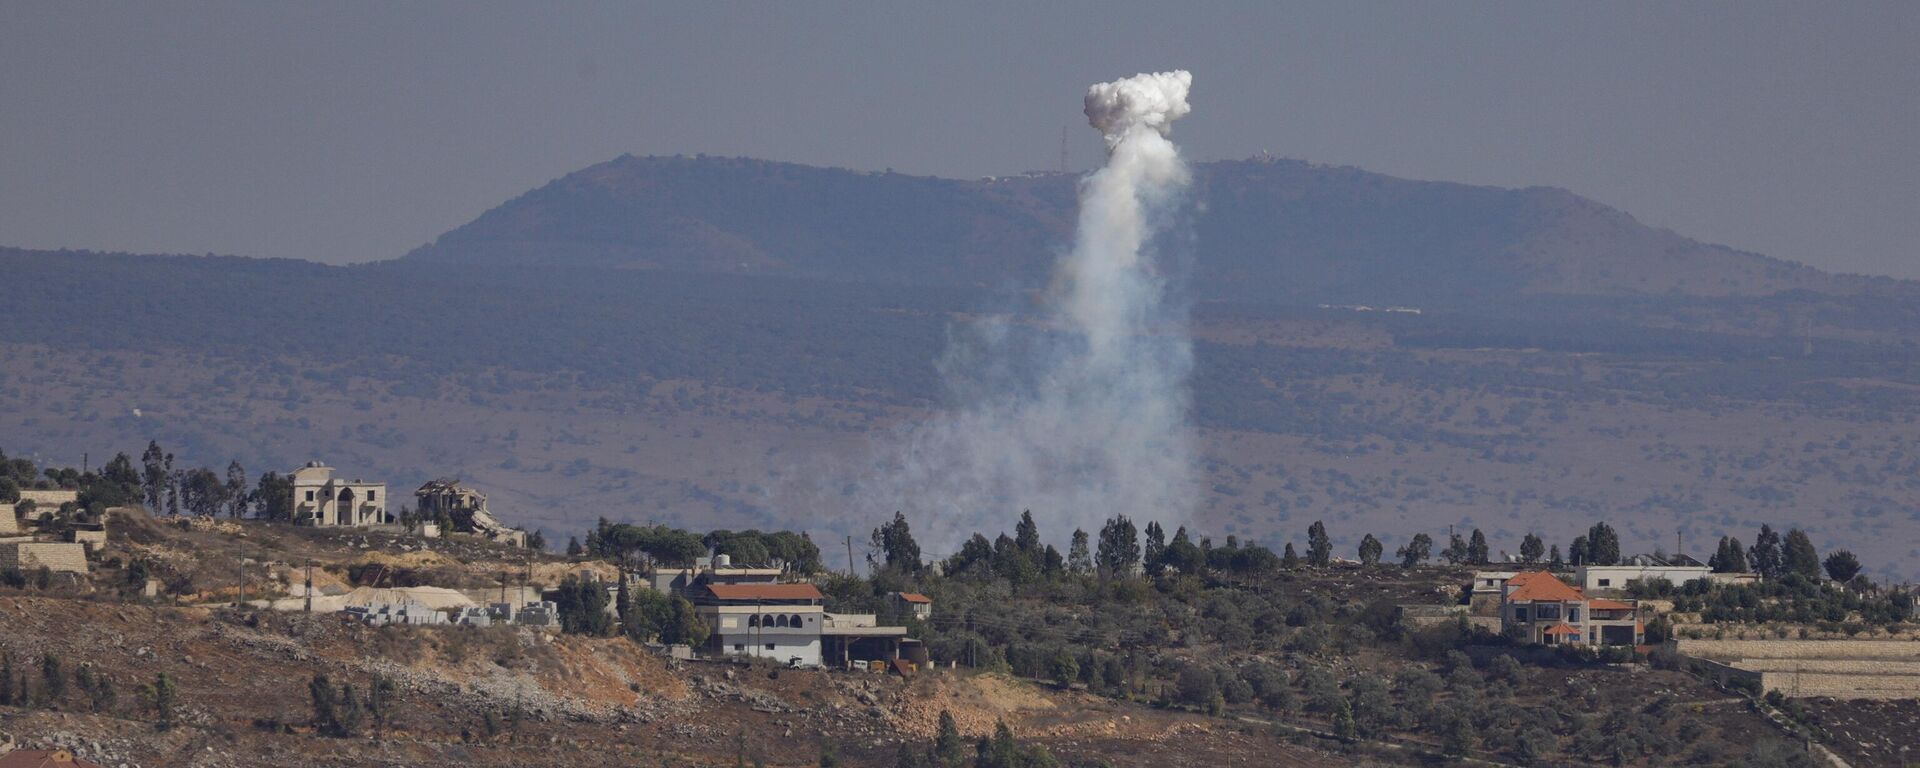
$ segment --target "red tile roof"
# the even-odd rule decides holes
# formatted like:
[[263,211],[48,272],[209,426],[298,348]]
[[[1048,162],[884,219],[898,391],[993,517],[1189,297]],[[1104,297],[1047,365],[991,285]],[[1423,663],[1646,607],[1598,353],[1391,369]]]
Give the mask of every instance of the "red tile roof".
[[77,758],[71,752],[64,750],[16,750],[0,756],[0,768],[102,768],[97,764]]
[[910,593],[900,592],[899,597],[903,600],[910,603],[922,603],[929,604],[933,601],[923,594],[915,593]]
[[1579,635],[1580,631],[1567,624],[1562,623],[1555,625],[1544,630],[1544,634],[1549,635]]
[[823,600],[824,596],[813,584],[709,584],[705,586],[717,599],[735,601],[774,600]]
[[1508,593],[1505,598],[1507,602],[1575,602],[1587,600],[1579,589],[1570,586],[1544,571],[1531,573],[1518,575],[1508,582],[1510,586],[1518,583],[1519,587]]

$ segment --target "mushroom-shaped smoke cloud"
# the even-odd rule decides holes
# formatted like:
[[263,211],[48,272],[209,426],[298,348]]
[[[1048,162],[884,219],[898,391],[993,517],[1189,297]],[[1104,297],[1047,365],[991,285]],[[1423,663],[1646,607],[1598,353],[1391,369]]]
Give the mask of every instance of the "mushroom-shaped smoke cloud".
[[1168,134],[1171,123],[1192,111],[1186,99],[1192,82],[1192,74],[1183,70],[1161,73],[1145,73],[1121,80],[1093,85],[1089,88],[1084,100],[1084,112],[1092,126],[1102,132],[1110,148],[1121,142],[1129,131],[1137,127],[1151,128],[1164,137]]

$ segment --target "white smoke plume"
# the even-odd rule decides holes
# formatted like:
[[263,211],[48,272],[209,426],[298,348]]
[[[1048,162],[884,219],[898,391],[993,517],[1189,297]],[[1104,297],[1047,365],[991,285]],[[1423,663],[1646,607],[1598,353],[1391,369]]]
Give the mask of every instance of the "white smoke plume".
[[1183,305],[1175,306],[1154,251],[1155,239],[1183,198],[1190,174],[1167,135],[1173,121],[1189,112],[1190,73],[1180,71],[1140,75],[1090,87],[1084,111],[1109,148],[1105,165],[1081,181],[1076,241],[1059,259],[1036,327],[1014,327],[1012,318],[997,317],[956,328],[939,368],[953,403],[946,413],[910,428],[881,449],[872,474],[852,490],[857,513],[879,524],[896,509],[905,511],[922,545],[931,553],[952,553],[970,533],[1009,530],[1022,510],[1031,509],[1047,539],[1063,543],[1076,527],[1095,535],[1106,518],[1118,514],[1175,525],[1188,521],[1195,501],[1194,443],[1187,381],[1193,364]]

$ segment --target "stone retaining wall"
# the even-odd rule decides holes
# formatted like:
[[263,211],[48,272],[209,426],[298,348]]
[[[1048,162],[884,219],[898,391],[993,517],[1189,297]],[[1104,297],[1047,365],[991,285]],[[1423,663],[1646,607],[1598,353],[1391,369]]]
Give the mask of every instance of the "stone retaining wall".
[[1760,672],[1786,672],[1864,674],[1920,676],[1920,661],[1809,659],[1744,659],[1734,663],[1740,668]]
[[1763,690],[1778,691],[1789,697],[1830,697],[1840,699],[1866,699],[1887,700],[1920,698],[1920,676],[1900,675],[1795,673],[1791,672],[1761,672]]
[[69,572],[85,574],[88,570],[84,545],[75,543],[43,542],[27,542],[0,545],[0,568],[16,568],[22,570],[34,570],[44,567],[56,572]]
[[33,501],[37,509],[42,511],[56,509],[64,503],[77,503],[77,490],[39,490],[23,489],[19,492],[19,501]]
[[1676,641],[1676,651],[1689,657],[1725,660],[1756,659],[1831,659],[1854,660],[1863,659],[1920,660],[1920,641],[1908,640],[1722,640],[1681,638]]
[[1844,699],[1920,699],[1920,642],[1905,640],[1697,640],[1681,638],[1673,643],[1677,652],[1690,659],[1695,669],[1726,684],[1736,681],[1758,684],[1763,691],[1776,691],[1790,697],[1830,697]]

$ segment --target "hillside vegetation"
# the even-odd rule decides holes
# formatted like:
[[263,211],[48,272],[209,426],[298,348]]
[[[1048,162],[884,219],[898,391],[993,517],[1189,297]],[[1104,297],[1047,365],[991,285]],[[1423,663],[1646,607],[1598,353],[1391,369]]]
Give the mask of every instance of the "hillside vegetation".
[[[949,403],[936,366],[950,329],[988,311],[1025,319],[1071,223],[1072,178],[1055,175],[962,182],[714,158],[619,158],[537,188],[400,260],[346,267],[241,258],[0,250],[0,271],[21,287],[0,308],[0,436],[11,451],[72,464],[161,440],[190,464],[285,470],[313,458],[405,488],[453,474],[486,491],[510,521],[563,532],[601,517],[713,527],[808,528],[826,542],[876,522],[845,517],[848,470],[870,459],[871,438]],[[1305,520],[1328,519],[1338,538],[1481,527],[1507,552],[1529,531],[1563,542],[1597,518],[1614,521],[1630,551],[1703,544],[1765,523],[1798,527],[1859,553],[1879,581],[1910,579],[1920,510],[1920,306],[1911,283],[1834,276],[1645,228],[1623,214],[1555,189],[1506,190],[1404,180],[1289,161],[1203,164],[1190,228],[1168,252],[1190,255],[1196,358],[1194,409],[1205,459],[1195,529],[1278,544],[1303,536]],[[1421,314],[1362,311],[1360,305],[1414,304]]]

